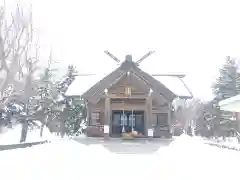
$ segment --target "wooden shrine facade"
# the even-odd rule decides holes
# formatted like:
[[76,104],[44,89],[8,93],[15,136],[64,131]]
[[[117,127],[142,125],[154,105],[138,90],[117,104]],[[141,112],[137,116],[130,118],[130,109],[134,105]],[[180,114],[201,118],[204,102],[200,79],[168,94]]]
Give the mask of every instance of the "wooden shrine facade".
[[123,133],[128,132],[136,132],[141,137],[150,137],[148,136],[159,137],[164,136],[166,137],[171,136],[171,124],[173,112],[172,102],[177,96],[168,88],[152,76],[141,70],[131,59],[126,59],[115,71],[105,77],[81,95],[87,105],[87,119],[88,123],[86,132],[88,136],[103,137],[103,136],[118,137]]

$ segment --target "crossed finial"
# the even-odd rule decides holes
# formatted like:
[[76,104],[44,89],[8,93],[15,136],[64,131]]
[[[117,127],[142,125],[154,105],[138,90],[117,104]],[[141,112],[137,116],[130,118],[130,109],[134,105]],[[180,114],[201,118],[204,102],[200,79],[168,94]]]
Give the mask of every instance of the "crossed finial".
[[[137,61],[134,62],[138,65],[137,66],[144,60],[156,51],[150,51],[147,53],[141,58]],[[121,61],[108,51],[104,51],[105,53],[118,63],[122,62]],[[126,55],[125,57],[125,61],[132,61],[132,55]]]

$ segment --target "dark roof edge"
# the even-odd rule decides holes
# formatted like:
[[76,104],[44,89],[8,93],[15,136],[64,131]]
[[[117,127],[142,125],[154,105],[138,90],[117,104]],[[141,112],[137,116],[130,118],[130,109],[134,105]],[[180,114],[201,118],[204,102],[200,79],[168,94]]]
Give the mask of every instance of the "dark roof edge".
[[[152,87],[160,91],[159,94],[163,95],[166,99],[170,101],[174,99],[175,97],[179,97],[174,93],[162,83],[149,74],[138,67],[133,63],[135,62],[128,62],[124,61],[121,65],[121,66],[112,71],[112,72],[99,81],[94,85],[87,90],[87,91],[83,93],[81,97],[85,99],[88,99],[93,98],[93,95],[96,96],[99,94],[97,93],[103,89],[103,86],[109,87],[107,84],[108,80],[110,86],[114,81],[116,78],[113,77],[119,77],[123,74],[119,72],[123,72],[134,71],[136,75],[137,75],[151,87]],[[190,94],[192,95],[191,91],[188,89],[184,82],[183,82],[185,87],[186,87]]]
[[191,96],[191,98],[193,98],[193,94],[186,84],[182,78],[179,78],[181,82],[182,82],[184,86],[190,94]]
[[[166,91],[170,91],[168,92],[172,94],[172,99],[174,99],[174,97],[177,97],[175,93],[174,93],[162,83],[149,74],[138,67],[135,68],[139,68],[137,70],[141,73],[143,73],[147,76],[149,76],[147,77],[155,81],[155,83],[159,84],[161,87],[161,88],[165,88]],[[159,92],[162,96],[163,94]],[[166,98],[167,98],[165,94],[164,96]]]
[[111,76],[112,74],[117,73],[115,72],[120,70],[120,67],[117,67],[119,68],[114,69],[111,73],[107,75],[102,79],[97,82],[85,92],[80,96],[83,98],[88,98],[89,94],[91,94],[95,93],[98,89],[97,90],[98,85],[101,85],[101,82],[105,81],[105,80]]

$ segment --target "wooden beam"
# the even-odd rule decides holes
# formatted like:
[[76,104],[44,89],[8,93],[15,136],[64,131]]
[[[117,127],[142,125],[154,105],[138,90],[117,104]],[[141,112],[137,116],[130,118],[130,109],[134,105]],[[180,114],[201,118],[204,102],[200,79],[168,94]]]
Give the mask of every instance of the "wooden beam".
[[102,96],[103,92],[104,94],[104,89],[107,88],[111,87],[122,79],[126,74],[126,73],[121,71],[117,74],[119,75],[115,78],[114,79],[112,83],[110,80],[108,85],[106,81],[105,83],[107,84],[102,84],[92,95],[89,99],[91,99],[91,101],[95,102],[100,100]]
[[147,98],[145,103],[144,110],[144,128],[145,136],[148,136],[148,116],[149,112],[148,107],[148,102]]
[[136,104],[131,105],[127,104],[122,104],[118,103],[120,104],[112,104],[111,107],[112,110],[130,110],[130,111],[134,109],[135,110],[145,110],[145,105],[144,104],[140,105],[134,105]]
[[107,97],[105,99],[105,105],[104,118],[105,116],[104,121],[104,126],[107,127],[108,127],[108,133],[106,133],[106,136],[109,136],[110,130],[110,119],[111,115],[110,112],[111,114],[110,109],[110,99],[111,98]]
[[90,121],[90,111],[89,107],[90,108],[87,100],[85,103],[86,104],[87,118],[87,124],[90,125],[91,124]]
[[153,120],[152,117],[153,119],[152,112],[152,97],[151,94],[148,98],[149,104],[149,115],[148,128],[151,129],[152,129],[152,124]]
[[108,83],[109,82],[111,82],[120,76],[118,75],[121,75],[121,68],[119,67],[111,73],[106,76],[101,80],[97,82],[94,86],[90,87],[90,89],[81,96],[85,99],[88,99],[89,100],[93,95],[94,94],[100,89],[103,89],[107,87]]
[[176,77],[183,78],[187,75],[183,74],[152,74],[152,76],[169,76]]
[[168,124],[169,132],[171,133],[172,132],[171,125],[171,115],[172,105],[169,101],[168,108]]
[[158,91],[158,93],[159,93],[169,101],[173,100],[175,98],[175,94],[170,91],[167,87],[160,82],[155,79],[154,77],[143,71],[139,68],[140,67],[135,66],[133,72],[134,70],[134,72],[139,78],[145,82],[155,90],[153,91]]
[[148,130],[151,129],[152,129],[152,116],[153,118],[152,113],[152,93],[150,93],[148,97],[146,99],[146,119],[145,124],[146,128],[145,126],[146,135],[148,136]]
[[[153,77],[152,76],[148,74],[143,71],[137,72],[139,71],[133,70],[132,71],[134,72],[132,72],[134,76],[135,76],[145,84],[149,86],[151,88],[158,92],[158,94],[162,95],[162,97],[163,97],[168,101],[170,101],[170,99],[164,95],[165,93],[166,95],[167,91],[171,92],[172,95],[172,92],[162,84]],[[174,95],[170,98],[173,99],[174,99],[175,95]],[[147,76],[149,77],[147,81],[146,75]],[[160,84],[161,88],[159,86]],[[137,66],[136,69],[138,68]]]
[[147,95],[138,95],[128,96],[124,95],[122,96],[114,94],[109,94],[108,97],[115,99],[146,99],[147,97]]

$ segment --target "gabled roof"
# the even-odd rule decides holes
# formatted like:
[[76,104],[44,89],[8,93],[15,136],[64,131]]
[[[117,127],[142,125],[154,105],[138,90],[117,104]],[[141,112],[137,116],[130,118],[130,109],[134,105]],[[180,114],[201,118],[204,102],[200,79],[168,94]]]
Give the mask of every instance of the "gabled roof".
[[72,83],[68,88],[68,89],[65,94],[67,96],[81,96],[88,90],[92,87],[98,82],[106,76],[105,74],[97,74],[99,75],[83,76],[79,76],[75,77],[75,79]]
[[169,76],[165,75],[167,76],[154,76],[154,78],[163,84],[174,93],[177,97],[184,98],[192,98],[193,96],[192,92],[189,89],[182,78],[175,76]]
[[65,95],[68,96],[83,96],[81,97],[88,100],[93,99],[97,99],[104,93],[104,89],[111,87],[111,85],[115,83],[123,77],[128,72],[133,73],[146,83],[150,87],[154,90],[158,92],[171,102],[175,97],[179,97],[190,98],[193,96],[181,79],[177,77],[168,77],[164,76],[154,77],[143,71],[138,67],[136,66],[135,62],[131,61],[124,61],[121,66],[117,68],[112,72],[104,77],[103,75],[89,76],[78,76],[75,80],[70,86]]

